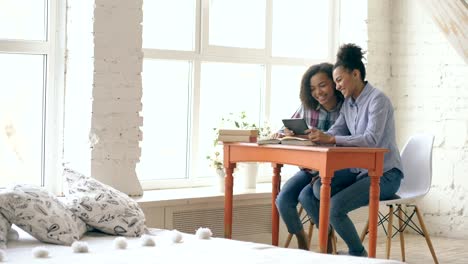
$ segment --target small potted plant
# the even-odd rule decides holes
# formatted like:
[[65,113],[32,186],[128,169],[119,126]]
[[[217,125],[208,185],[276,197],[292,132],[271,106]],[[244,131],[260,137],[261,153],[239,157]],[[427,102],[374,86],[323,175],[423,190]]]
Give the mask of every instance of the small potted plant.
[[206,157],[210,162],[210,166],[216,169],[217,173],[219,174],[218,170],[219,171],[224,172],[223,163],[220,156],[221,155],[219,151],[214,151],[213,155],[207,155],[207,157]]
[[[213,128],[214,135],[213,146],[214,147],[213,154],[209,155],[205,158],[210,161],[210,166],[216,169],[217,174],[224,180],[225,173],[222,158],[222,149],[218,141],[219,128],[251,129],[255,129],[259,131],[259,138],[265,138],[271,136],[271,131],[270,126],[266,123],[261,127],[257,126],[255,123],[251,123],[248,121],[246,113],[243,111],[237,114],[231,112],[226,116],[221,118],[219,127]],[[254,184],[256,176],[252,176],[248,184],[246,180],[246,188],[254,188]],[[257,171],[257,163],[245,163],[255,167],[255,170],[251,169],[250,171]]]

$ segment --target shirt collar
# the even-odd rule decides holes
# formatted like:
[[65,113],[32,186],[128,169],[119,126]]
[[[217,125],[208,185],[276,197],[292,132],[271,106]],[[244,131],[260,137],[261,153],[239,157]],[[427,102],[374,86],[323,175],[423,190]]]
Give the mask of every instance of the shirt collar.
[[368,82],[366,80],[365,85],[361,93],[355,101],[352,97],[348,98],[350,99],[349,102],[350,106],[356,106],[360,104],[361,102],[365,101],[368,96],[370,93],[372,89],[372,85]]
[[343,102],[342,100],[338,100],[337,98],[337,103],[333,109],[329,111],[322,106],[321,104],[317,104],[317,108],[316,106],[315,110],[318,111],[322,109],[326,111],[327,112],[335,112],[339,111]]

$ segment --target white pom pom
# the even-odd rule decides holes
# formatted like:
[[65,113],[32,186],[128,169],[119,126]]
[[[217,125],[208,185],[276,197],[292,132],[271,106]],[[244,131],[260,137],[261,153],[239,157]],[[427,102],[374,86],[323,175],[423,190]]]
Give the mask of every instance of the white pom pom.
[[181,233],[177,230],[173,230],[172,233],[172,239],[173,243],[180,243],[182,240],[182,233]]
[[144,234],[146,235],[142,235],[141,240],[140,238],[141,244],[142,246],[146,246],[153,247],[155,246],[155,242],[152,236],[148,235]]
[[127,247],[127,239],[124,237],[118,237],[114,239],[114,247],[117,249],[126,249]]
[[19,233],[14,229],[10,228],[8,232],[7,239],[10,240],[18,240],[19,238]]
[[212,233],[210,229],[209,228],[205,228],[201,227],[199,228],[198,228],[196,232],[196,236],[200,239],[209,239],[212,235]]
[[49,255],[49,251],[44,247],[39,246],[32,249],[33,256],[37,258],[47,258]]
[[4,262],[6,259],[6,255],[4,251],[2,250],[0,250],[0,262]]
[[88,245],[86,242],[74,241],[71,246],[74,253],[87,253],[88,251]]

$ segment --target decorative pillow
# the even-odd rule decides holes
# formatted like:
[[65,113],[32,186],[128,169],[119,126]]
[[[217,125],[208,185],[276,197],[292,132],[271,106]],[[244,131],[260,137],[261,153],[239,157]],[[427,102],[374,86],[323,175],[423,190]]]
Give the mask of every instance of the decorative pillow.
[[11,227],[11,223],[0,213],[0,249],[5,249],[8,238],[8,232]]
[[37,239],[43,242],[64,245],[71,245],[74,241],[79,240],[86,231],[86,227],[85,223],[68,209],[65,204],[59,201],[56,196],[41,187],[30,185],[15,185],[0,193],[0,211],[5,217],[5,218]]
[[146,229],[144,214],[137,202],[136,202],[127,195],[95,179],[88,177],[69,168],[64,168],[64,175],[68,181],[69,194],[67,196],[69,207],[88,225],[108,234],[133,237],[142,235]]

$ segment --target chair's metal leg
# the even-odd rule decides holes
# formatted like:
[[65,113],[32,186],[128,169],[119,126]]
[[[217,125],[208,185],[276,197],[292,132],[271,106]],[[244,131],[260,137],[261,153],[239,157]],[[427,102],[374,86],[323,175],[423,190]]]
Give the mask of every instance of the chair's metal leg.
[[386,258],[389,259],[390,257],[391,246],[392,234],[393,215],[393,205],[388,205],[389,209],[389,211],[388,216],[389,214],[388,223],[388,228],[386,246]]
[[424,223],[423,220],[422,216],[417,206],[415,205],[414,211],[415,210],[420,224],[422,231],[423,229],[424,236],[433,258],[435,264],[438,264],[438,260],[435,253],[432,243],[430,239],[429,233],[428,233]]
[[399,227],[400,241],[400,245],[401,251],[402,261],[405,262],[405,242],[404,238],[403,219],[403,214],[401,205],[399,204],[397,207],[399,222]]
[[361,238],[361,242],[363,242],[368,232],[368,226],[369,224],[368,219],[364,228],[361,233],[360,240]]

